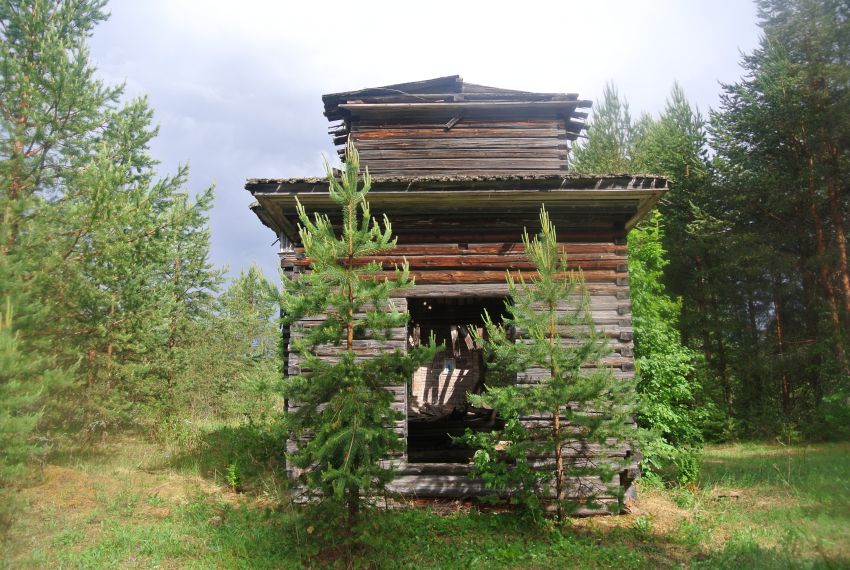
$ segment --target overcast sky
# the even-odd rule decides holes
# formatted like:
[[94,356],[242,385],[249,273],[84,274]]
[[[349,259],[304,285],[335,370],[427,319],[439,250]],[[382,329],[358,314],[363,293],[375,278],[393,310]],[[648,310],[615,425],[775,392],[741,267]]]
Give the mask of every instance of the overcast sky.
[[96,29],[91,44],[93,58],[107,82],[126,82],[128,96],[148,95],[161,131],[152,148],[166,174],[183,162],[191,166],[190,188],[195,191],[215,183],[216,200],[212,215],[212,261],[236,272],[258,262],[270,276],[276,275],[275,236],[247,210],[252,196],[243,189],[245,178],[323,175],[322,156],[336,159],[322,111],[321,94],[457,74],[470,83],[541,92],[578,92],[582,98],[597,100],[605,82],[612,79],[631,105],[632,113],[660,111],[675,80],[704,114],[718,103],[719,83],[738,80],[740,52],[751,52],[759,40],[754,6],[747,0],[512,1],[346,2],[315,2],[179,0],[111,0],[111,18]]

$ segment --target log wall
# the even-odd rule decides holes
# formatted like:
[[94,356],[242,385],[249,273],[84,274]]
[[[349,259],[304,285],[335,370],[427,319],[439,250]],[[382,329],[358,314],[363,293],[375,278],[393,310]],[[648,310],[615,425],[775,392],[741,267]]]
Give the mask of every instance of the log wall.
[[[367,337],[356,338],[354,342],[355,361],[374,356],[385,351],[406,350],[407,342],[407,327],[398,327],[391,330],[389,338],[374,339]],[[315,316],[302,319],[290,327],[288,341],[291,345],[292,341],[300,338],[304,330],[322,321],[324,317],[320,316]],[[387,387],[394,394],[393,410],[406,415],[408,394],[407,385]],[[296,375],[307,371],[302,369],[298,354],[287,350],[286,375]],[[336,361],[340,353],[346,349],[342,346],[325,345],[318,348],[316,354],[331,362]],[[400,439],[406,440],[407,434],[407,424],[406,419],[399,419],[393,422],[393,428]],[[407,311],[407,301],[403,297],[391,300],[397,309],[401,311]],[[287,472],[290,478],[296,478],[302,474],[300,470],[287,461]],[[291,439],[287,443],[287,451],[291,453],[297,449],[298,441]],[[297,402],[287,402],[287,411],[295,411],[298,407]],[[392,459],[394,461],[404,461],[404,453]]]
[[484,175],[540,175],[565,173],[568,169],[567,123],[563,119],[549,118],[514,120],[494,118],[486,119],[461,119],[454,123],[436,119],[392,117],[392,122],[378,120],[358,119],[350,124],[350,136],[359,150],[362,164],[367,164],[371,174],[400,176],[457,175],[475,176]]
[[[496,297],[508,295],[504,272],[530,277],[535,272],[526,258],[523,245],[515,241],[470,243],[452,242],[410,243],[411,239],[400,239],[401,243],[392,253],[368,259],[380,263],[390,278],[394,268],[406,261],[416,281],[415,287],[402,293],[406,297],[397,299],[399,308],[406,308],[407,299],[427,297]],[[631,314],[625,232],[599,228],[589,239],[562,243],[570,269],[582,271],[589,297],[595,329],[606,337],[610,351],[603,364],[611,368],[615,381],[633,381],[635,376],[633,332]],[[390,485],[390,490],[409,496],[463,498],[486,493],[481,483],[467,477],[468,466],[456,464],[408,464],[404,455],[391,461],[399,475]],[[628,488],[637,474],[635,451],[622,445],[612,452],[575,440],[564,447],[566,462],[581,465],[611,457],[630,460],[630,464],[613,483]],[[356,349],[363,357],[405,346],[406,330],[398,329],[389,341],[357,340]],[[570,482],[571,492],[577,497],[590,491],[604,489],[607,482],[583,478]],[[517,376],[517,383],[529,385],[546,378],[547,370],[532,368]],[[394,389],[397,410],[407,410],[407,388]],[[288,373],[299,372],[297,357],[293,355],[289,361]],[[529,425],[549,420],[542,415],[523,418]],[[405,437],[406,421],[395,425],[399,437]],[[305,267],[310,263],[297,248],[302,258],[294,262],[296,266]],[[551,463],[551,457],[542,457],[537,460],[543,468]],[[328,346],[325,356],[332,359],[337,348]],[[602,497],[602,502],[616,503],[616,496]],[[304,320],[298,326],[310,326],[309,320]],[[581,334],[581,330],[573,330],[570,334]],[[570,310],[566,303],[562,310]]]

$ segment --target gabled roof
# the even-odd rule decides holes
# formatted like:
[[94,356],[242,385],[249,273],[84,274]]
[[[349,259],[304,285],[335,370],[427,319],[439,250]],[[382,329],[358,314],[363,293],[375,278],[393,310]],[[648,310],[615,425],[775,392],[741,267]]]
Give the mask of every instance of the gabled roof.
[[420,81],[403,83],[323,95],[325,110],[324,114],[330,121],[341,120],[351,115],[345,106],[352,105],[366,105],[411,103],[415,104],[442,103],[517,103],[548,102],[572,103],[571,107],[588,108],[592,102],[578,99],[578,93],[537,93],[492,87],[464,82],[459,74]]

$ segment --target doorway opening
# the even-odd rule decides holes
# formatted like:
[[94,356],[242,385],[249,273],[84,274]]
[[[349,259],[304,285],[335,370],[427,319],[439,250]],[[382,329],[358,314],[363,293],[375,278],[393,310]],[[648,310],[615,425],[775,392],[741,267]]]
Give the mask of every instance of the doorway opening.
[[464,434],[467,429],[475,431],[489,431],[502,429],[505,423],[490,409],[473,407],[467,400],[467,394],[481,392],[485,386],[488,372],[482,348],[471,332],[472,327],[482,338],[486,333],[483,328],[483,314],[485,310],[495,322],[500,323],[505,309],[505,297],[436,297],[434,298],[408,298],[408,307],[411,317],[408,329],[408,341],[412,346],[425,341],[433,334],[440,349],[432,361],[421,366],[414,374],[408,397],[407,416],[407,439],[408,461],[412,463],[467,463],[475,450],[452,439]]

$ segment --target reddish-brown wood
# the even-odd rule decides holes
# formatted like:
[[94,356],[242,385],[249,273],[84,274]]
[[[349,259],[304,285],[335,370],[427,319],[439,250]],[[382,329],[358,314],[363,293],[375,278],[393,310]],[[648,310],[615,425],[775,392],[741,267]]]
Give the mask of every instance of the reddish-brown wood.
[[[459,255],[391,256],[365,257],[357,259],[356,265],[361,266],[373,262],[382,264],[384,269],[391,269],[402,264],[406,261],[410,269],[470,268],[493,269],[522,269],[531,270],[535,267],[523,254],[513,255],[471,255],[465,256]],[[609,269],[616,271],[624,260],[618,257],[606,259],[577,259],[573,257],[570,265],[572,269],[580,269],[584,271]],[[297,266],[308,267],[311,262],[307,258],[296,261]]]
[[[485,283],[499,283],[505,281],[505,271],[481,270],[457,270],[435,271],[414,270],[409,272],[418,284],[462,284]],[[623,278],[622,274],[611,271],[587,271],[582,274],[586,283],[616,283]],[[517,279],[521,277],[525,279],[532,279],[536,273],[532,271],[511,271],[511,275]],[[394,272],[385,272],[383,276],[390,278],[394,277]]]

